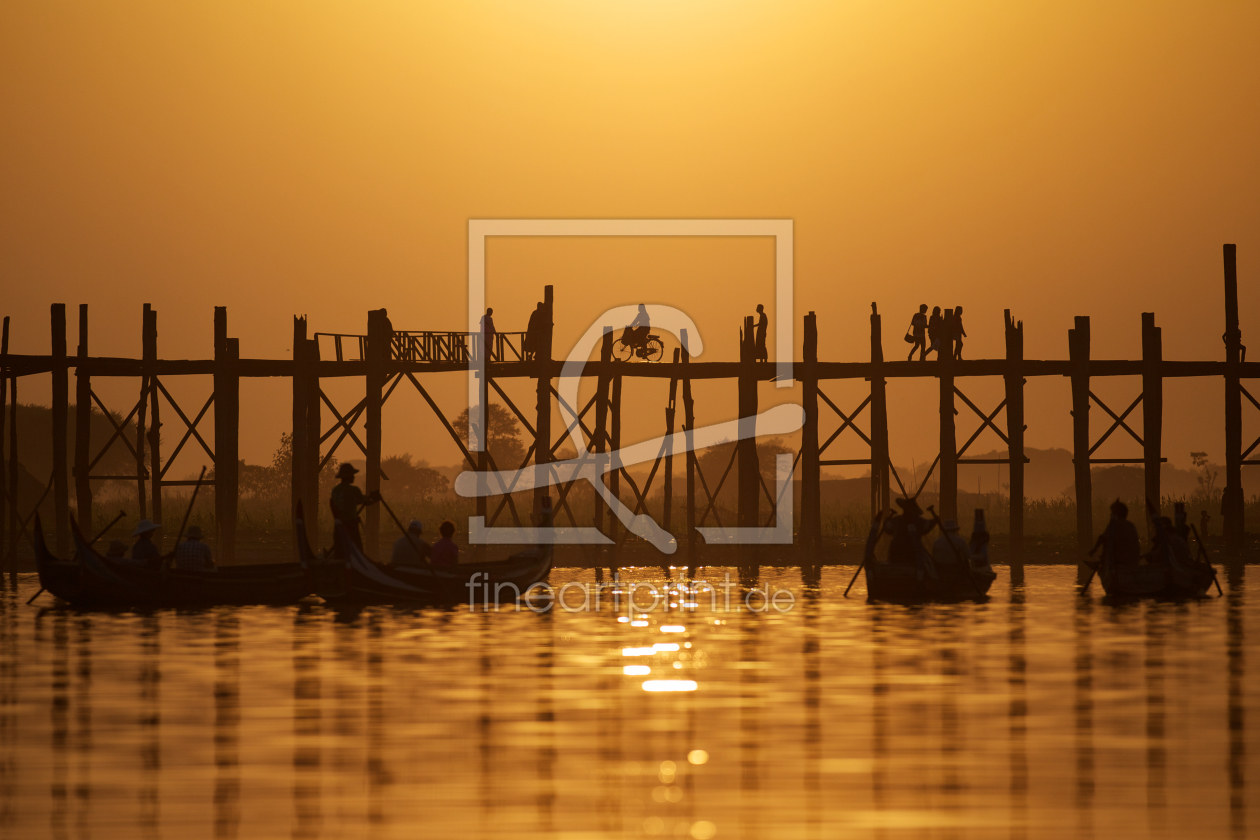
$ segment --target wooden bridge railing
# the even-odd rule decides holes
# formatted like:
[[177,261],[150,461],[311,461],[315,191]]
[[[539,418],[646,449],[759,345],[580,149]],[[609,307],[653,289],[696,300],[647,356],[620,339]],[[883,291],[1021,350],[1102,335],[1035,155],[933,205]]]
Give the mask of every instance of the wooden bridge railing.
[[[394,331],[390,339],[390,360],[417,362],[443,362],[466,364],[479,360],[480,333],[471,332],[409,331]],[[355,334],[315,333],[315,340],[324,339],[323,346],[331,342],[333,353],[331,358],[336,361],[364,361],[367,357],[367,336]],[[491,362],[526,362],[525,332],[503,332],[494,334]],[[320,358],[330,358],[322,353]]]

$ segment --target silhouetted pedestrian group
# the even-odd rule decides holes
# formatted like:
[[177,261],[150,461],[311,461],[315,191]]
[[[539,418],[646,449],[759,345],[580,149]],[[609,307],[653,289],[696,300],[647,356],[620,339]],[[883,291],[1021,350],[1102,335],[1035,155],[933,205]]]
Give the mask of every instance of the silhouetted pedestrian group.
[[939,306],[933,307],[929,316],[927,304],[922,304],[918,312],[913,315],[904,340],[912,345],[906,361],[910,361],[918,350],[920,361],[925,361],[927,353],[936,352],[939,360],[943,348],[952,343],[954,359],[962,359],[963,338],[967,335],[964,328],[962,318],[963,309],[960,305],[949,312],[952,317],[946,318]]

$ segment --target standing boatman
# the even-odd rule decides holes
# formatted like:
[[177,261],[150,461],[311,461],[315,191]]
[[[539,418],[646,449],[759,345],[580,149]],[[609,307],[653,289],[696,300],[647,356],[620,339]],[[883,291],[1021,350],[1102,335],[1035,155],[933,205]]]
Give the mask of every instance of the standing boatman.
[[363,546],[360,530],[359,510],[365,505],[377,502],[381,498],[379,492],[375,491],[366,495],[354,483],[354,476],[359,470],[349,463],[341,463],[337,473],[338,483],[332,489],[329,502],[330,509],[335,519],[340,521],[356,547],[362,552]]

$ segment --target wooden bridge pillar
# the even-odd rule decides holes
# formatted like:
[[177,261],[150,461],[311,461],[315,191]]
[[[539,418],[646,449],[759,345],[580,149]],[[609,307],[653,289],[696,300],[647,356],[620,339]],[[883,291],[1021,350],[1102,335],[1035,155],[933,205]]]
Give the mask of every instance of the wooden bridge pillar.
[[820,493],[821,471],[819,445],[819,428],[817,350],[817,320],[815,312],[811,311],[804,318],[802,361],[799,378],[802,385],[802,408],[805,414],[801,442],[801,509],[800,538],[803,546],[817,550],[821,542],[821,516]]
[[[18,378],[15,373],[10,376],[9,385],[9,420],[8,433],[9,437],[8,458],[8,496],[11,501],[9,511],[8,545],[9,571],[11,576],[15,576],[17,571],[16,559],[19,531],[19,512],[17,504],[19,485],[18,434]],[[8,317],[5,321],[6,331],[8,326]]]
[[[695,567],[693,559],[695,555],[697,531],[696,526],[695,485],[696,455],[694,451],[694,429],[695,419],[690,376],[685,373],[682,381],[686,456],[685,484],[686,500],[686,520],[688,559]],[[687,330],[681,330],[680,337],[682,342],[681,353],[681,362],[688,366],[690,358],[687,343]]]
[[[368,314],[367,341],[366,351],[367,361],[365,422],[366,446],[365,493],[380,492],[381,478],[381,465],[383,392],[386,379],[385,367],[389,357],[389,345],[384,310],[370,310]],[[365,507],[363,540],[366,553],[375,558],[380,558],[380,504]],[[489,408],[486,404],[486,424],[489,422]],[[483,435],[483,446],[488,440],[488,435]]]
[[136,467],[136,479],[138,510],[137,519],[149,518],[147,500],[147,488],[146,481],[148,473],[145,462],[146,444],[146,430],[148,426],[148,410],[149,370],[143,356],[143,348],[147,342],[147,333],[151,304],[145,303],[142,312],[142,356],[140,386],[136,419],[136,443],[135,447]]
[[[670,381],[668,403],[665,411],[666,429],[666,436],[664,461],[663,508],[662,528],[668,533],[672,533],[673,481],[673,436],[675,429],[676,405],[678,378],[673,376]],[[673,355],[673,364],[678,365],[680,361],[680,348],[674,348]]]
[[56,546],[58,554],[63,557],[68,556],[70,544],[69,523],[68,454],[68,397],[67,330],[65,305],[58,303],[51,306],[52,360],[52,439],[53,491],[56,528]]
[[528,337],[532,339],[537,371],[535,441],[536,484],[534,494],[534,512],[540,512],[543,507],[543,500],[550,492],[546,482],[550,472],[552,436],[551,431],[552,408],[550,371],[552,359],[552,335],[554,307],[553,285],[546,285],[544,289],[543,314],[538,335]]
[[1223,531],[1226,543],[1232,549],[1240,549],[1244,542],[1244,497],[1241,480],[1242,453],[1241,370],[1242,350],[1238,300],[1236,245],[1226,243],[1223,247],[1225,294],[1225,451],[1225,484],[1222,501]]
[[1089,394],[1090,390],[1090,320],[1088,316],[1076,316],[1074,329],[1069,330],[1069,353],[1071,369],[1072,414],[1073,420],[1073,451],[1078,547],[1080,551],[1087,552],[1093,544],[1092,501],[1092,486],[1090,456]]
[[[1143,449],[1145,492],[1146,497],[1159,513],[1161,506],[1161,491],[1160,476],[1162,457],[1162,421],[1163,393],[1161,368],[1162,358],[1162,342],[1161,329],[1155,326],[1154,313],[1142,313],[1143,403]],[[1148,533],[1154,535],[1154,526],[1149,521],[1149,516],[1144,516],[1148,521]]]
[[[15,456],[15,446],[6,456],[5,447],[5,437],[8,408],[8,388],[9,384],[8,351],[10,317],[5,315],[0,333],[0,465],[5,464]],[[10,508],[16,509],[16,496],[9,497],[5,476],[0,476],[0,483],[4,483],[5,492],[0,493],[0,554],[6,553]],[[7,502],[10,498],[14,499],[11,505]],[[0,567],[0,574],[5,570]]]
[[1009,470],[1009,554],[1013,576],[1017,567],[1022,576],[1025,500],[1024,482],[1025,464],[1024,437],[1025,428],[1024,415],[1024,385],[1023,366],[1024,338],[1022,321],[1016,322],[1010,317],[1010,310],[1004,310],[1007,367],[1004,379],[1005,388]]
[[[619,500],[621,461],[617,453],[621,448],[622,375],[619,373],[612,378],[611,389],[609,428],[609,448],[613,462],[613,468],[609,475],[609,487],[614,498]],[[614,516],[609,517],[609,537],[617,543],[620,521]]]
[[87,363],[89,355],[89,313],[87,304],[80,304],[79,309],[79,320],[76,373],[76,424],[74,466],[77,518],[80,526],[91,538],[93,530],[93,498],[89,475],[91,416],[91,381]]
[[214,349],[215,355],[214,384],[215,456],[215,502],[217,545],[216,558],[219,562],[230,563],[234,560],[235,539],[237,527],[239,480],[239,340],[227,337],[227,307],[214,307]]
[[870,319],[871,331],[871,435],[872,517],[882,510],[892,509],[891,496],[886,381],[882,373],[883,362],[881,318],[873,301]]
[[[147,435],[152,503],[152,520],[161,525],[163,516],[160,435],[161,424],[160,415],[159,391],[155,369],[157,358],[157,312],[150,306],[146,305],[144,316],[143,356],[151,415]],[[169,536],[172,540],[179,535],[173,531],[170,535],[159,532],[159,539]]]
[[[601,364],[596,386],[595,425],[593,437],[591,443],[592,451],[599,456],[604,456],[608,451],[608,398],[610,377],[606,371],[612,359],[613,335],[611,328],[605,327],[602,339],[600,358]],[[594,527],[603,532],[605,505],[603,499],[596,493],[593,500],[594,506]],[[602,470],[607,460],[603,457],[597,457],[597,464],[602,472],[599,480],[603,481]]]
[[940,415],[939,466],[939,514],[941,518],[957,518],[957,453],[954,390],[954,309],[945,309],[942,327],[943,338],[938,352]]
[[759,469],[755,439],[757,404],[756,351],[753,316],[746,316],[740,338],[740,364],[738,380],[738,421],[741,438],[737,441],[738,483],[737,525],[741,527],[755,527],[759,526]]
[[317,367],[317,340],[307,338],[307,318],[294,316],[293,328],[292,427],[291,435],[292,465],[291,511],[296,511],[297,503],[302,502],[307,536],[313,543],[318,539],[318,519],[319,513],[318,492],[319,450],[319,389]]

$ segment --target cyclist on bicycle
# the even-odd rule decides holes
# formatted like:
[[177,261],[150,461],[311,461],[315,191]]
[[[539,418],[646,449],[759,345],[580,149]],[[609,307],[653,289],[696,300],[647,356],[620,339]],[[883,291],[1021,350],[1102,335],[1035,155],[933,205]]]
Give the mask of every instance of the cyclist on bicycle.
[[639,304],[638,313],[630,325],[626,327],[623,333],[622,341],[628,346],[640,349],[645,348],[650,327],[650,320],[645,304]]

